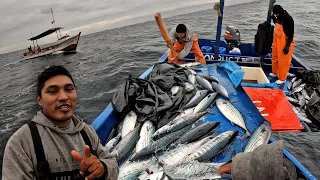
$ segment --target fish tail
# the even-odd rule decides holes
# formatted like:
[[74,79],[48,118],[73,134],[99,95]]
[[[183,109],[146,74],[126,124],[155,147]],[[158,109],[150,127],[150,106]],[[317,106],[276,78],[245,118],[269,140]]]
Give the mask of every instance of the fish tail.
[[241,140],[243,140],[251,136],[251,135],[249,131],[245,131],[247,132],[242,136]]

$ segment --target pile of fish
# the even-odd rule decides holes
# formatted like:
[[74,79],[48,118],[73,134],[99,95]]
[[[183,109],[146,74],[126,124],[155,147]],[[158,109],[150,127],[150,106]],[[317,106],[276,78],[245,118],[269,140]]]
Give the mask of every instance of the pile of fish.
[[308,126],[308,124],[312,124],[312,120],[308,119],[305,113],[305,109],[306,109],[308,104],[313,97],[313,96],[317,95],[315,91],[313,89],[312,93],[308,92],[306,88],[307,88],[307,84],[302,82],[304,81],[295,77],[291,79],[291,81],[287,84],[287,88],[292,91],[287,96],[288,100],[291,104],[295,112],[300,120],[303,124],[306,132],[311,132],[311,130]]
[[[224,163],[210,163],[218,154],[223,152],[233,141],[239,132],[235,131],[228,131],[218,134],[215,130],[219,128],[220,122],[203,122],[204,117],[211,113],[209,108],[216,105],[219,110],[231,123],[244,129],[246,133],[243,138],[249,137],[250,133],[247,128],[244,119],[239,111],[229,102],[230,98],[227,90],[221,85],[216,77],[198,75],[191,69],[189,69],[188,81],[183,84],[189,88],[197,88],[196,94],[185,105],[179,114],[167,124],[157,129],[154,123],[148,119],[143,124],[138,121],[136,113],[132,111],[128,113],[124,119],[116,136],[107,142],[106,147],[111,153],[116,156],[120,166],[119,180],[130,179],[220,179],[222,178],[216,174],[218,170]],[[260,145],[268,142],[271,134],[270,125],[265,122],[253,132],[244,151],[249,152],[256,148]],[[171,97],[175,95],[180,86],[173,86],[171,90]]]

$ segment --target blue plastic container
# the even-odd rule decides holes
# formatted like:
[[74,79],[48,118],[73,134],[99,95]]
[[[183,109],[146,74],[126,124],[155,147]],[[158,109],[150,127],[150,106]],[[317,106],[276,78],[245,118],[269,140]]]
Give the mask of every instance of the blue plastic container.
[[213,50],[211,46],[202,46],[201,49],[202,52],[208,53],[212,53]]

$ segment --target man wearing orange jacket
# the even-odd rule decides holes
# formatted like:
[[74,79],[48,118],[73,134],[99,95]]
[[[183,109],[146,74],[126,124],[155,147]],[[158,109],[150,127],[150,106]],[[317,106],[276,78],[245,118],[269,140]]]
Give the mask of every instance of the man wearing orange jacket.
[[292,17],[279,5],[274,5],[272,12],[272,18],[275,24],[272,52],[272,73],[270,73],[270,77],[278,77],[277,84],[282,84],[286,81],[287,75],[289,71],[293,53],[295,41],[293,37],[294,35],[294,21]]
[[172,29],[170,33],[171,37],[171,41],[173,44],[173,46],[176,51],[176,56],[170,51],[168,55],[168,62],[171,63],[175,63],[179,64],[179,58],[183,58],[187,56],[191,50],[194,53],[195,57],[195,61],[203,64],[207,64],[204,58],[204,56],[199,46],[197,37],[196,36],[193,32],[190,27],[183,24],[180,24],[176,26],[178,27]]

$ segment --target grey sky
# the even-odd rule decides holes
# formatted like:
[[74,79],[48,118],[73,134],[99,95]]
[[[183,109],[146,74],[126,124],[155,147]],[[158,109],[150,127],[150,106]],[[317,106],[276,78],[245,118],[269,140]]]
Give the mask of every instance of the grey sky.
[[[57,26],[61,26],[66,27],[62,33],[68,33],[72,36],[81,31],[82,35],[113,28],[115,23],[119,25],[122,21],[143,16],[150,15],[150,21],[153,17],[152,14],[156,12],[162,12],[179,8],[209,3],[219,1],[217,0],[133,0],[107,0],[103,1],[93,0],[23,0],[0,0],[0,15],[1,19],[0,24],[0,54],[20,49],[28,48],[27,47],[32,44],[26,40],[31,37],[29,25],[30,25],[34,36],[54,26],[51,24],[52,18],[50,8],[53,8],[55,18]],[[47,43],[54,40],[54,34],[39,41],[39,44]],[[252,0],[235,0],[247,2]],[[225,0],[228,4],[228,1],[236,1],[234,0]]]

